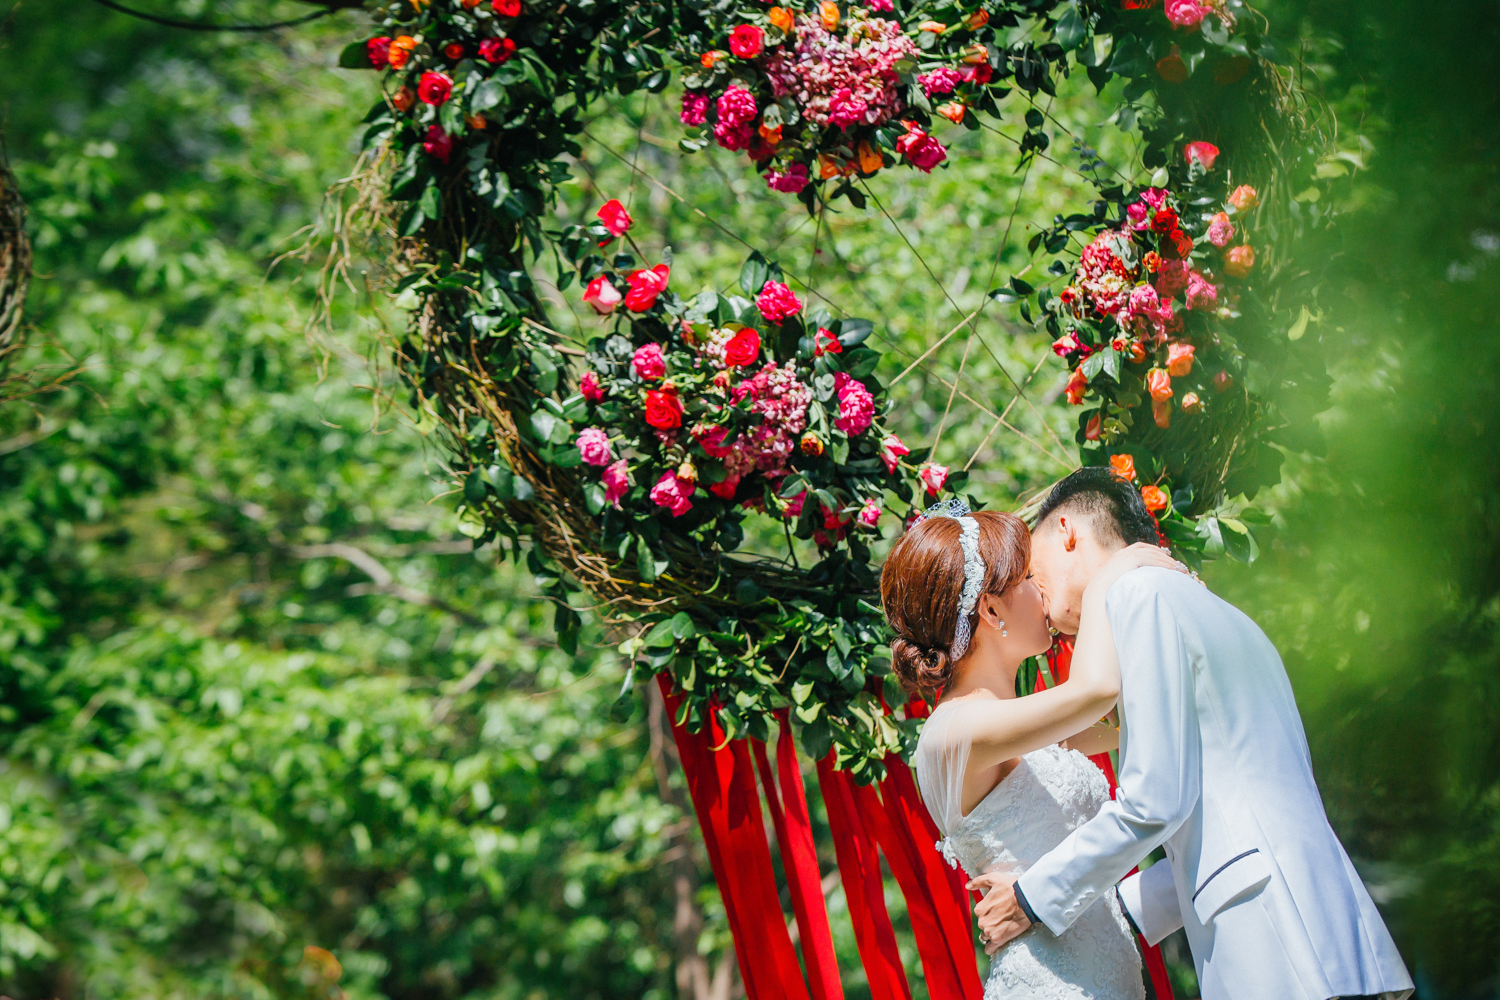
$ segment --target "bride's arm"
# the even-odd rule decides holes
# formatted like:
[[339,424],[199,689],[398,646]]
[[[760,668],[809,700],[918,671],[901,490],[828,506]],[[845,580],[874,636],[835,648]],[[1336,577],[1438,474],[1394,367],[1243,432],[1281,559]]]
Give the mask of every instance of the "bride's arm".
[[1083,597],[1079,629],[1067,683],[1026,697],[986,704],[986,712],[967,715],[974,727],[967,769],[971,773],[1075,736],[1105,715],[1119,698],[1119,661],[1105,609],[1105,598],[1111,585],[1128,570],[1149,566],[1181,570],[1181,566],[1159,547],[1141,543],[1119,550],[1092,580]]
[[1117,750],[1119,743],[1119,730],[1107,721],[1101,721],[1064,741],[1063,746],[1068,749],[1077,751],[1088,757]]

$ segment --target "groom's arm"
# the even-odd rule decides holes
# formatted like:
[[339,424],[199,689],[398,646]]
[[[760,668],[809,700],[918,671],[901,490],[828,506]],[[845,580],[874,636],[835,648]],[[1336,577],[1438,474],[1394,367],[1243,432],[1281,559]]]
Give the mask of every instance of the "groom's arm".
[[1121,664],[1123,741],[1117,797],[1023,874],[1016,884],[1017,900],[1030,916],[1059,935],[1157,845],[1169,838],[1192,813],[1201,791],[1201,753],[1191,664],[1173,610],[1157,588],[1165,571],[1151,569],[1129,572],[1108,592],[1106,608]]

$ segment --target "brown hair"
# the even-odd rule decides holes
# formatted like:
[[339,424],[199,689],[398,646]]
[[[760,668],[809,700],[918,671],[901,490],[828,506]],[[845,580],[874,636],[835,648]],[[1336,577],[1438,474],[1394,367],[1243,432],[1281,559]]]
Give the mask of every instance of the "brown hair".
[[[881,597],[887,619],[896,636],[891,643],[894,672],[908,692],[918,692],[931,700],[935,692],[951,684],[953,665],[951,646],[958,622],[958,608],[964,581],[964,557],[960,542],[961,527],[955,519],[943,517],[926,519],[912,527],[893,547],[881,571]],[[981,592],[999,596],[1026,577],[1032,539],[1023,521],[1010,513],[982,510],[971,515],[979,526],[979,552],[987,570]]]

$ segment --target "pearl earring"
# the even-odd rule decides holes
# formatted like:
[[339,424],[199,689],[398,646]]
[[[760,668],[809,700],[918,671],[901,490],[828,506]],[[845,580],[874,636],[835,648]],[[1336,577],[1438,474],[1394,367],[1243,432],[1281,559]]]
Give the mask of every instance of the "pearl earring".
[[1008,636],[1008,632],[1006,630],[1006,623],[1002,620],[999,625],[1001,631],[1002,637]]

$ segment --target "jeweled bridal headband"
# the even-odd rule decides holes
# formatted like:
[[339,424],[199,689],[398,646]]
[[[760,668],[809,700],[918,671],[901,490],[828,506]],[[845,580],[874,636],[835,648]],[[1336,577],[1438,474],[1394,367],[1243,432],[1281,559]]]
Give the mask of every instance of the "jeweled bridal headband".
[[971,515],[970,507],[963,499],[955,497],[931,506],[922,513],[922,519],[937,518],[952,518],[960,525],[960,543],[964,557],[964,583],[959,601],[958,618],[949,652],[950,658],[956,661],[964,656],[972,637],[971,621],[984,580],[985,564],[979,552],[979,524]]

